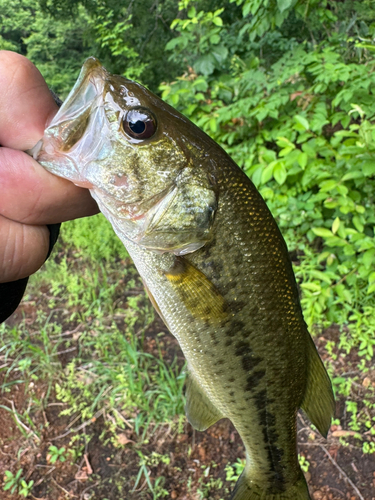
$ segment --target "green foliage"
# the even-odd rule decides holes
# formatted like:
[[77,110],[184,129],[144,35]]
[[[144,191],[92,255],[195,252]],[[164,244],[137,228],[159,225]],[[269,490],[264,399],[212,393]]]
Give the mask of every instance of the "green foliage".
[[99,262],[103,261],[107,263],[114,259],[119,260],[127,259],[128,254],[120,240],[116,237],[110,224],[101,213],[93,217],[70,221],[62,225],[58,251],[64,251],[66,254],[71,251],[74,258],[83,258],[88,257],[94,262]]
[[177,6],[173,0],[164,0],[156,3],[151,0],[136,2],[129,0],[121,2],[110,0],[76,2],[75,0],[0,0],[0,49],[14,50],[23,54],[34,62],[40,70],[50,87],[64,99],[67,95],[77,77],[84,60],[91,55],[98,57],[111,72],[142,80],[155,90],[163,79],[168,79],[181,69],[181,63],[166,62],[163,54],[164,46],[174,35],[169,26],[177,13]]
[[[66,96],[86,56],[96,55],[110,71],[141,80],[210,134],[233,158],[257,186],[277,220],[294,256],[295,271],[301,288],[303,312],[310,328],[339,324],[338,341],[329,340],[325,347],[328,359],[339,364],[343,358],[354,370],[338,375],[330,365],[335,392],[345,397],[348,436],[360,444],[364,453],[374,453],[375,396],[372,384],[361,381],[374,359],[375,301],[375,217],[374,213],[375,183],[375,5],[371,0],[225,0],[167,0],[155,1],[74,0],[0,0],[0,49],[17,50],[33,60],[56,91]],[[64,412],[87,421],[106,414],[105,428],[115,440],[115,429],[131,425],[142,440],[154,426],[182,412],[182,389],[184,378],[174,364],[167,366],[161,357],[142,352],[145,329],[153,317],[135,272],[129,265],[128,255],[102,216],[64,224],[55,262],[49,259],[42,274],[34,276],[28,292],[32,295],[42,287],[49,290],[50,317],[39,311],[37,318],[38,340],[25,327],[0,329],[5,377],[1,388],[6,392],[12,385],[42,377],[54,383],[59,399],[67,405]],[[164,477],[151,481],[150,470],[164,461],[162,456],[144,457],[141,452],[136,486],[144,479],[154,498],[165,497]],[[61,315],[57,319],[55,310],[63,311],[63,321],[82,324],[73,358],[62,371],[57,352],[71,348],[71,340],[62,344]],[[219,484],[202,476],[197,494],[206,499]],[[236,481],[244,467],[244,460],[227,467],[227,481]],[[27,435],[23,422],[38,436],[27,416],[7,407]],[[18,491],[22,471],[7,482]],[[304,457],[299,458],[305,471],[309,465]]]
[[225,469],[226,475],[226,481],[234,482],[238,482],[237,481],[244,470],[246,465],[246,461],[247,460],[238,458],[236,462],[232,465],[227,465]]
[[[320,2],[320,16],[330,21],[331,32],[322,44],[317,44],[305,39],[297,45],[290,40],[288,50],[273,64],[262,57],[262,44],[250,43],[246,56],[228,53],[229,60],[220,71],[220,61],[215,64],[212,52],[219,42],[224,48],[231,40],[230,28],[220,22],[228,5],[215,12],[198,11],[199,2],[180,2],[180,9],[187,8],[186,14],[173,23],[181,35],[167,44],[167,49],[178,47],[183,50],[190,45],[189,62],[194,69],[171,84],[162,85],[163,97],[194,121],[223,146],[253,180],[276,217],[290,247],[305,252],[296,271],[302,283],[305,316],[309,325],[354,322],[353,309],[364,312],[374,309],[375,274],[372,269],[375,250],[373,227],[375,221],[373,212],[374,198],[373,178],[375,173],[375,103],[373,91],[375,87],[375,62],[372,42],[363,47],[360,36],[352,36],[352,32],[363,30],[370,34],[375,32],[375,22],[370,23],[364,28],[364,21],[356,21],[338,36],[336,29],[342,28],[342,23],[327,2]],[[307,7],[307,2],[262,2],[241,0],[243,18],[249,21],[238,34],[237,46],[246,31],[250,29],[249,42],[255,39],[254,23],[262,17],[265,26],[279,26],[289,13],[311,29],[313,23],[302,9]],[[356,315],[357,344],[363,354],[372,358],[374,340],[368,318],[360,323]],[[282,43],[280,36],[275,42]]]
[[[301,288],[304,316],[311,330],[336,323],[342,327],[338,342],[328,342],[326,352],[334,359],[356,356],[358,373],[368,370],[374,359],[375,275],[374,201],[375,195],[375,56],[375,8],[370,2],[347,2],[341,3],[326,1],[260,2],[256,0],[239,1],[242,13],[232,12],[231,23],[212,22],[216,18],[225,20],[233,2],[222,3],[219,10],[204,11],[203,2],[180,1],[181,14],[174,25],[179,35],[166,45],[173,59],[184,54],[188,71],[173,82],[161,86],[162,96],[202,128],[225,149],[255,183],[276,218],[290,250],[296,255],[295,272]],[[350,430],[363,440],[363,452],[372,453],[372,442],[361,437],[374,429],[374,395],[371,386],[360,397],[354,389],[361,380],[357,377],[333,377],[334,389],[347,399]],[[226,48],[226,57],[219,61],[214,56],[216,44]]]
[[35,63],[51,87],[62,97],[66,96],[77,76],[83,60],[91,54],[85,44],[85,36],[88,19],[83,9],[79,9],[78,16],[70,20],[55,20],[49,16],[44,15],[41,11],[37,0],[0,0],[0,49],[12,49],[25,55]]
[[35,481],[32,480],[28,482],[23,478],[22,479],[22,474],[23,470],[19,469],[15,475],[11,471],[7,470],[4,473],[4,483],[3,490],[5,491],[10,490],[10,493],[17,493],[25,497],[29,496],[33,485]]
[[299,463],[301,468],[304,473],[308,472],[310,464],[310,462],[308,461],[304,455],[300,455],[299,453],[298,457]]
[[48,449],[48,459],[49,463],[53,464],[58,460],[63,463],[66,459],[65,455],[66,451],[64,447],[59,448],[53,445],[50,445]]
[[[220,33],[223,22],[220,16],[224,9],[218,9],[214,12],[207,12],[201,11],[197,12],[196,8],[193,5],[188,8],[187,15],[188,19],[175,19],[170,26],[180,33],[180,36],[172,39],[166,45],[166,50],[173,50],[174,54],[171,60],[179,60],[182,53],[189,58],[194,58],[194,69],[204,75],[210,75],[223,64],[227,57],[228,53],[228,49],[221,42],[221,38]],[[191,2],[186,0],[180,3],[180,7],[187,8]],[[188,50],[188,57],[186,53]]]
[[149,467],[154,467],[162,463],[163,464],[169,465],[170,461],[169,455],[161,455],[158,453],[154,452],[149,456],[144,455],[141,450],[138,450],[139,460],[139,470],[136,478],[134,486],[132,491],[134,492],[139,486],[141,479],[145,478],[148,487],[153,496],[153,500],[160,498],[168,497],[169,493],[163,486],[166,479],[162,476],[158,477],[152,482],[151,481]]
[[[83,420],[95,418],[104,411],[112,417],[107,422],[110,429],[113,424],[113,431],[116,427],[125,428],[130,421],[138,434],[144,433],[150,424],[166,422],[183,411],[183,403],[182,390],[185,376],[178,376],[179,370],[175,364],[168,366],[161,360],[149,354],[142,352],[140,339],[134,335],[127,334],[127,338],[113,324],[102,328],[96,328],[95,338],[88,332],[80,337],[82,345],[80,356],[69,363],[66,372],[55,386],[57,398],[68,405],[62,413],[68,415],[80,415]],[[134,320],[130,317],[130,326]]]
[[[61,447],[50,445],[47,454],[47,462],[55,465],[70,458],[75,461],[81,458],[85,448],[82,444],[80,431],[86,426],[85,437],[89,441],[91,423],[101,417],[103,433],[101,437],[116,447],[120,446],[118,435],[120,429],[132,429],[137,437],[136,447],[141,447],[158,425],[174,422],[175,432],[181,432],[182,419],[176,416],[183,414],[183,389],[185,377],[175,360],[164,362],[161,354],[165,347],[163,335],[154,332],[156,339],[152,339],[153,353],[145,352],[145,334],[154,318],[152,310],[136,272],[126,253],[103,216],[90,218],[63,225],[61,238],[55,248],[56,260],[48,259],[43,271],[31,277],[26,299],[33,309],[37,308],[38,312],[31,325],[23,322],[13,329],[5,324],[0,325],[0,353],[1,393],[7,394],[18,384],[28,400],[22,409],[17,409],[11,400],[0,408],[11,414],[24,438],[37,446],[42,441],[43,425],[34,423],[35,416],[45,408],[52,389],[61,406],[61,414],[69,416],[76,424],[69,427],[72,439],[69,444]],[[30,494],[34,482],[25,482],[20,471],[7,471],[4,486],[26,496]],[[167,464],[169,457],[156,454],[139,461],[139,468],[150,469],[160,463]],[[165,497],[164,477],[150,480],[150,489],[155,499]],[[32,391],[36,381],[43,385],[43,394]],[[33,301],[43,295],[43,307]],[[98,262],[104,263],[98,271]],[[122,478],[117,487],[124,483]]]

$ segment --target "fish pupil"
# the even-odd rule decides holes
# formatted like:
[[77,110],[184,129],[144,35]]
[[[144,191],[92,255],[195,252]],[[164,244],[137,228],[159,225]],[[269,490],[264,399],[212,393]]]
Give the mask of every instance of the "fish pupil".
[[139,121],[139,120],[135,122],[129,122],[129,126],[133,133],[137,134],[141,134],[145,131],[146,127],[145,123],[143,121]]
[[146,108],[141,107],[137,107],[129,110],[123,119],[122,122],[123,131],[130,137],[139,140],[149,139],[151,137],[156,133],[157,123],[155,117],[151,111]]

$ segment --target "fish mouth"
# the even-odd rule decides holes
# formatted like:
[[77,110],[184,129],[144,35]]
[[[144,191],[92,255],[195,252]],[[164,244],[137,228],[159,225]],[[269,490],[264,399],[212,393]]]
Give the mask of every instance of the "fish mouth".
[[109,151],[110,142],[105,130],[108,126],[102,106],[106,84],[109,74],[96,58],[90,57],[84,63],[79,76],[74,86],[45,131],[42,139],[31,149],[27,152],[53,174],[67,179],[84,188],[93,188],[94,184],[88,180],[85,174],[85,165],[87,165],[105,151]]

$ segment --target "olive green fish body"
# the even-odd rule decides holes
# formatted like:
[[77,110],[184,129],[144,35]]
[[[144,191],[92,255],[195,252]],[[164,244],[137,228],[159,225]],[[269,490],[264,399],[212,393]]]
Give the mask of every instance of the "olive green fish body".
[[[275,492],[295,483],[301,476],[296,453],[296,413],[302,402],[306,381],[306,343],[309,339],[300,310],[296,287],[287,254],[285,244],[273,219],[263,201],[250,181],[226,158],[227,164],[219,181],[220,199],[213,229],[214,238],[201,249],[180,259],[170,255],[158,255],[133,245],[127,247],[136,265],[170,330],[177,338],[188,362],[189,371],[221,415],[230,419],[240,434],[246,447],[249,473],[255,483]],[[215,296],[204,304],[205,290],[196,296],[181,298],[173,281],[165,276],[172,267],[183,267],[182,259],[200,271],[223,299],[222,310],[213,311]],[[206,310],[197,318],[195,300],[201,301]]]
[[327,434],[333,412],[332,389],[326,372],[304,323],[294,276],[285,243],[269,210],[253,184],[221,148],[188,120],[138,84],[107,73],[97,60],[91,58],[86,62],[75,86],[38,145],[30,152],[50,171],[88,188],[128,250],[144,282],[151,301],[170,330],[177,338],[187,360],[189,372],[186,397],[186,411],[189,421],[196,429],[203,430],[225,416],[231,420],[241,436],[246,449],[246,467],[235,487],[231,500],[309,499],[308,490],[298,462],[296,442],[296,414],[301,406],[321,432]]

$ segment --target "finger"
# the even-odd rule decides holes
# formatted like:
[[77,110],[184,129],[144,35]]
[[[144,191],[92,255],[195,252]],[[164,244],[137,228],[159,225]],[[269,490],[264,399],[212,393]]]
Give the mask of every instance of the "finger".
[[5,51],[0,51],[0,145],[22,150],[32,148],[43,135],[44,130],[58,109],[42,76],[35,66],[26,58],[13,52]]
[[0,207],[0,214],[10,219],[27,224],[35,224],[42,225],[55,223],[95,214],[99,211],[96,203],[91,196],[88,190],[77,187],[71,182],[51,174],[24,152],[6,148],[0,148],[0,184],[1,188]]
[[1,236],[0,243],[0,283],[5,283],[26,277],[37,271],[43,264],[47,256],[49,248],[49,229],[45,226],[37,226],[25,225],[5,218],[0,215],[0,232]]

